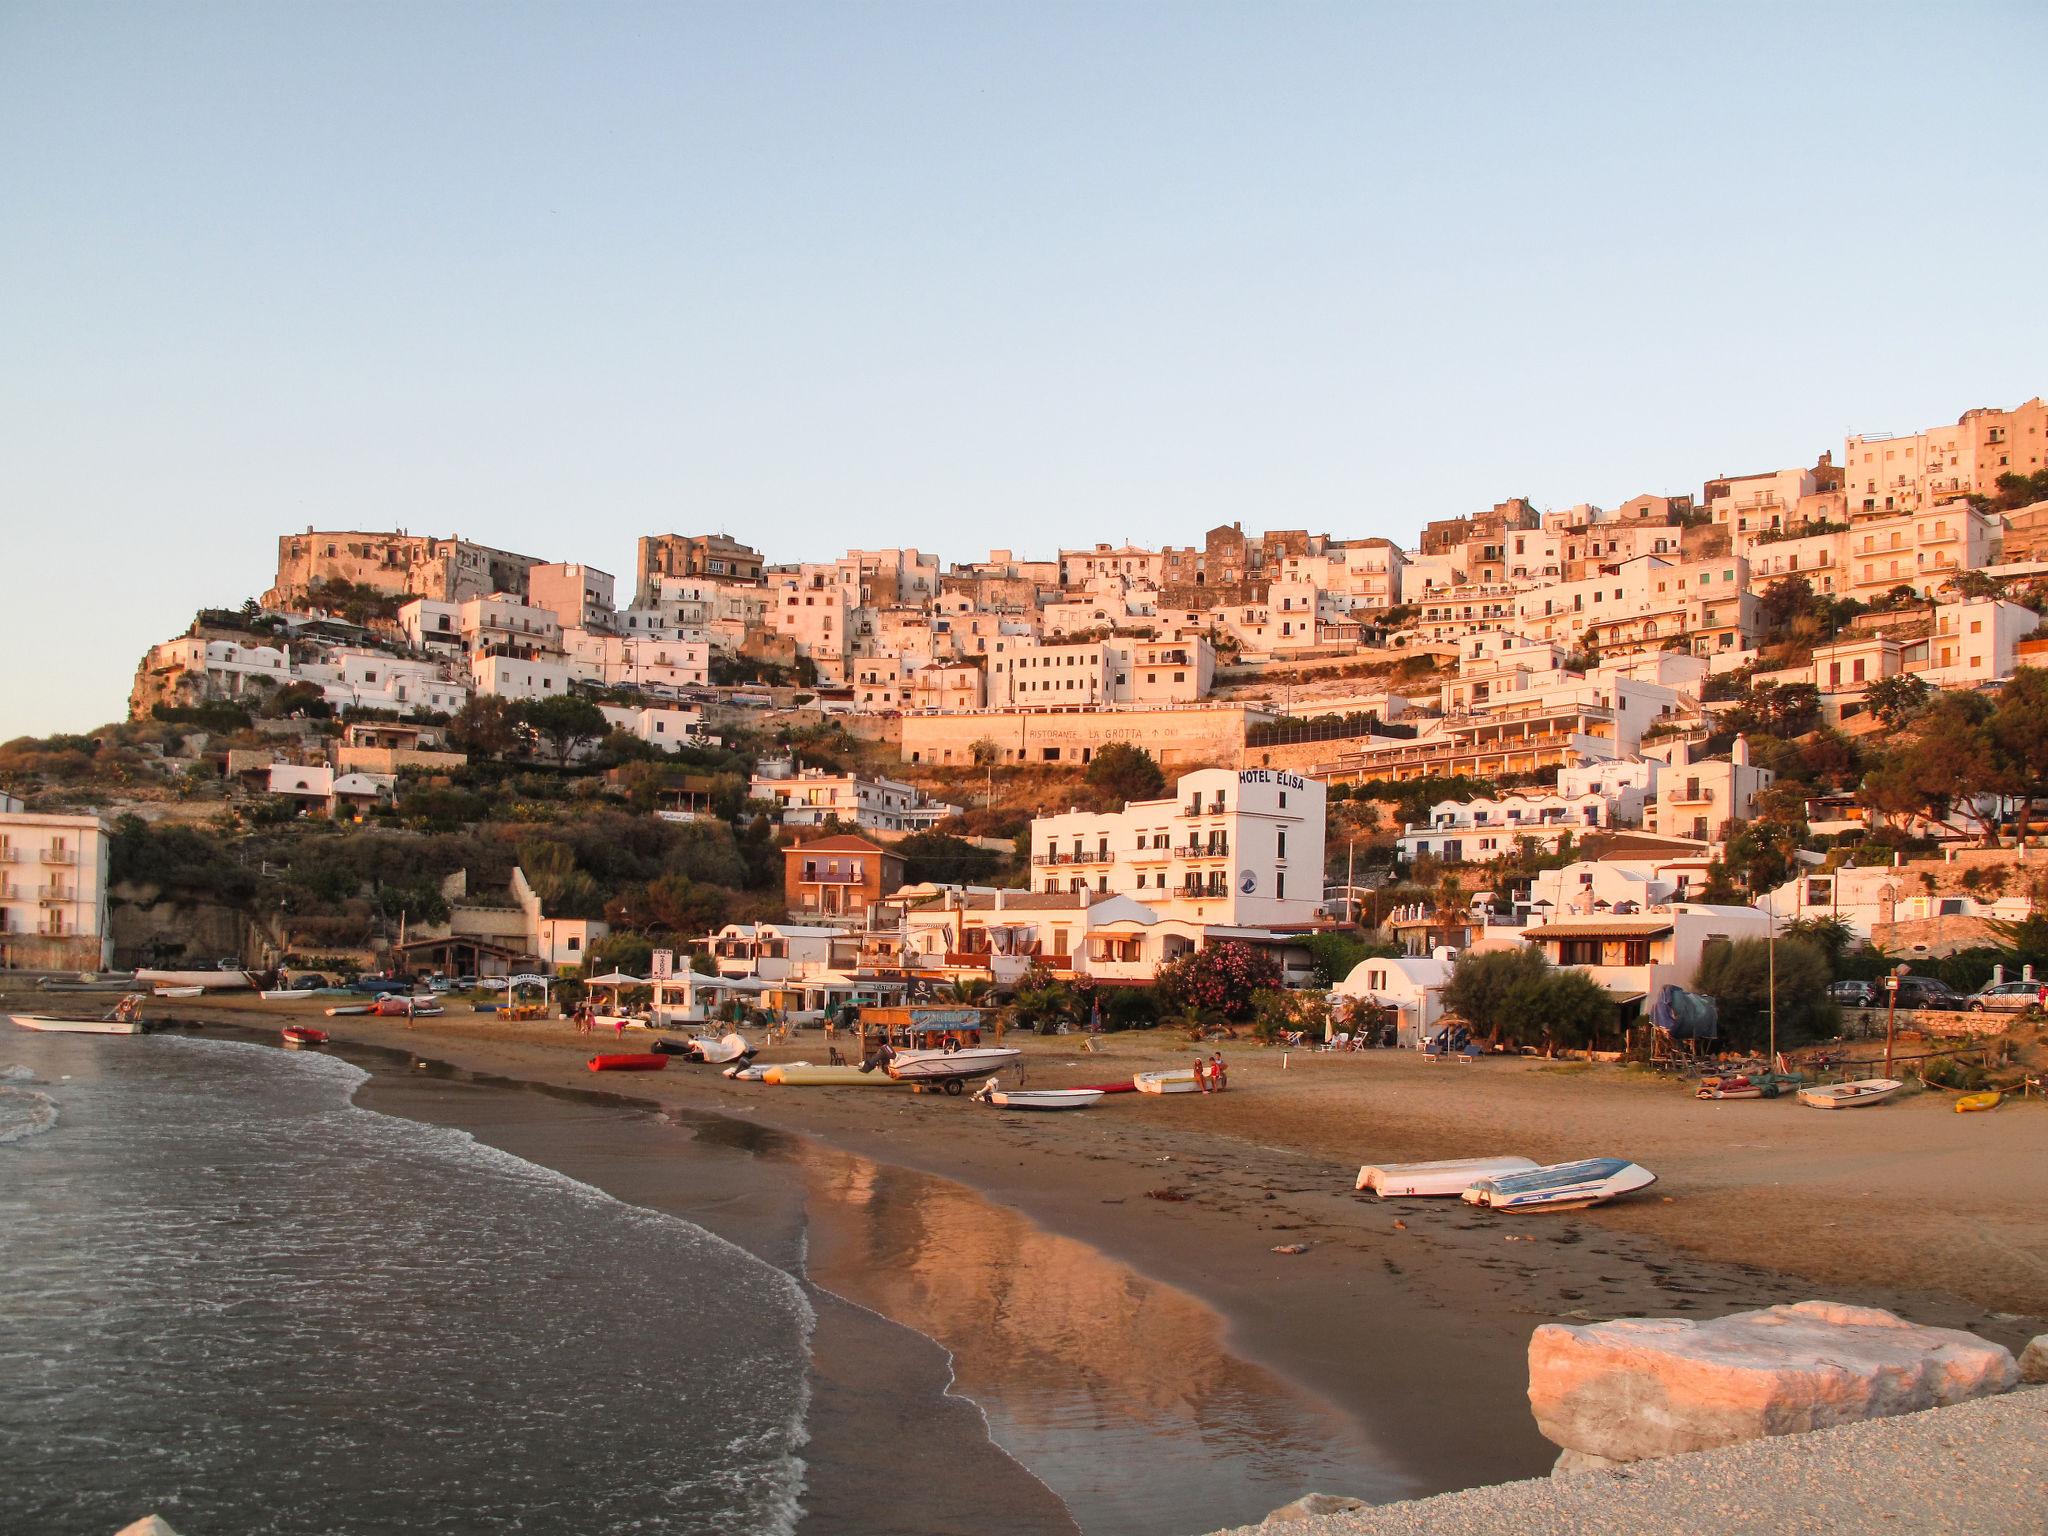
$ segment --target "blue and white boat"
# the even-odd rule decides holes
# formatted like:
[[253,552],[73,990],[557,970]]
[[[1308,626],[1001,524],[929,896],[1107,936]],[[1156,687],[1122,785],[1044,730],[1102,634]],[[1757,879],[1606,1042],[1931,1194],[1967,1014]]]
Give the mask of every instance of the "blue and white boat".
[[1572,1210],[1603,1203],[1655,1183],[1656,1175],[1638,1165],[1620,1158],[1597,1158],[1535,1168],[1527,1172],[1480,1179],[1471,1184],[1461,1196],[1465,1202],[1499,1211]]

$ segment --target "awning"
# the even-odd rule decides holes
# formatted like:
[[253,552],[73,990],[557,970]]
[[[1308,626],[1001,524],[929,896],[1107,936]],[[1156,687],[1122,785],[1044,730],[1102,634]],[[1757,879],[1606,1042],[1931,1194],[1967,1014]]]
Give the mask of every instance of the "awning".
[[1562,940],[1624,940],[1657,938],[1672,932],[1673,924],[1666,920],[1650,924],[1634,926],[1623,923],[1589,923],[1566,925],[1553,924],[1523,929],[1522,938],[1529,940],[1557,939]]

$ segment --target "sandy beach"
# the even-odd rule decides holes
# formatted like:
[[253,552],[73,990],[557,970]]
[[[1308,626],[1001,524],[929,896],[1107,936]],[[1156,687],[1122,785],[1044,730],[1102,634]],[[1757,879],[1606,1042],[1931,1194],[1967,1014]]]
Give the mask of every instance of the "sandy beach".
[[[599,1078],[583,1067],[595,1046],[561,1022],[511,1024],[459,1010],[435,1020],[319,1019],[338,1037],[478,1074],[771,1128],[816,1149],[792,1161],[808,1191],[812,1274],[848,1301],[936,1338],[954,1353],[959,1392],[972,1398],[1027,1338],[1079,1329],[1051,1353],[1123,1349],[1160,1362],[1160,1391],[1171,1395],[1214,1350],[1199,1311],[1214,1312],[1231,1355],[1300,1387],[1351,1427],[1389,1475],[1377,1485],[1330,1489],[1385,1500],[1540,1475],[1555,1457],[1527,1414],[1525,1346],[1534,1325],[1557,1318],[1718,1313],[1820,1295],[1889,1306],[1919,1321],[1966,1328],[2016,1347],[2048,1326],[2047,1107],[2026,1103],[1965,1117],[1931,1093],[1862,1112],[1822,1114],[1782,1101],[1697,1102],[1678,1084],[1615,1069],[1512,1060],[1430,1065],[1411,1053],[1289,1054],[1248,1045],[1230,1049],[1231,1089],[1214,1096],[1119,1096],[1078,1115],[1027,1115],[904,1090],[783,1088],[731,1082],[704,1066]],[[1506,1152],[1546,1159],[1625,1154],[1656,1171],[1659,1184],[1625,1204],[1570,1216],[1494,1217],[1453,1202],[1378,1202],[1352,1192],[1359,1162]],[[987,1293],[975,1228],[930,1234],[907,1250],[863,1229],[857,1201],[820,1192],[894,1168],[959,1184],[1034,1228],[1046,1268],[1032,1295],[1060,1295],[1008,1338],[965,1298]],[[1017,1037],[1032,1086],[1086,1083],[1180,1063],[1192,1049],[1164,1033],[1105,1036],[1099,1055],[1082,1055],[1080,1038]],[[1128,1314],[1087,1300],[1087,1254],[1101,1253],[1201,1304],[1194,1312],[1151,1303],[1147,1336],[1128,1333]],[[150,1010],[262,1031],[319,1011],[308,1005],[213,999]],[[826,1046],[815,1031],[765,1058],[823,1060]],[[1001,1252],[1034,1251],[1009,1232]]]

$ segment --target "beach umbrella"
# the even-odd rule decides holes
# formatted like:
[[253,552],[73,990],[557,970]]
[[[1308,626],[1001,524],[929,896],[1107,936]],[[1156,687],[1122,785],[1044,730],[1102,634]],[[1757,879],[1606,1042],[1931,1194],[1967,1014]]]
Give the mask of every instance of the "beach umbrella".
[[616,970],[609,974],[589,979],[587,985],[617,986],[642,985],[647,984],[644,980]]

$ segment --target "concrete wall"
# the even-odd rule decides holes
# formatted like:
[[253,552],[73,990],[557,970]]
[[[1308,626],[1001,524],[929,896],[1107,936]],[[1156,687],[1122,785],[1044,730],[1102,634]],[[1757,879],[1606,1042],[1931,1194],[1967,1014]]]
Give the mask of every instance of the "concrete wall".
[[972,715],[905,716],[901,721],[901,759],[907,763],[969,765],[975,742],[986,739],[996,744],[1004,763],[1083,765],[1098,747],[1115,740],[1147,749],[1167,769],[1210,765],[1237,766],[1243,750],[1246,712],[1240,705],[1182,709],[1051,712],[1009,711]]

